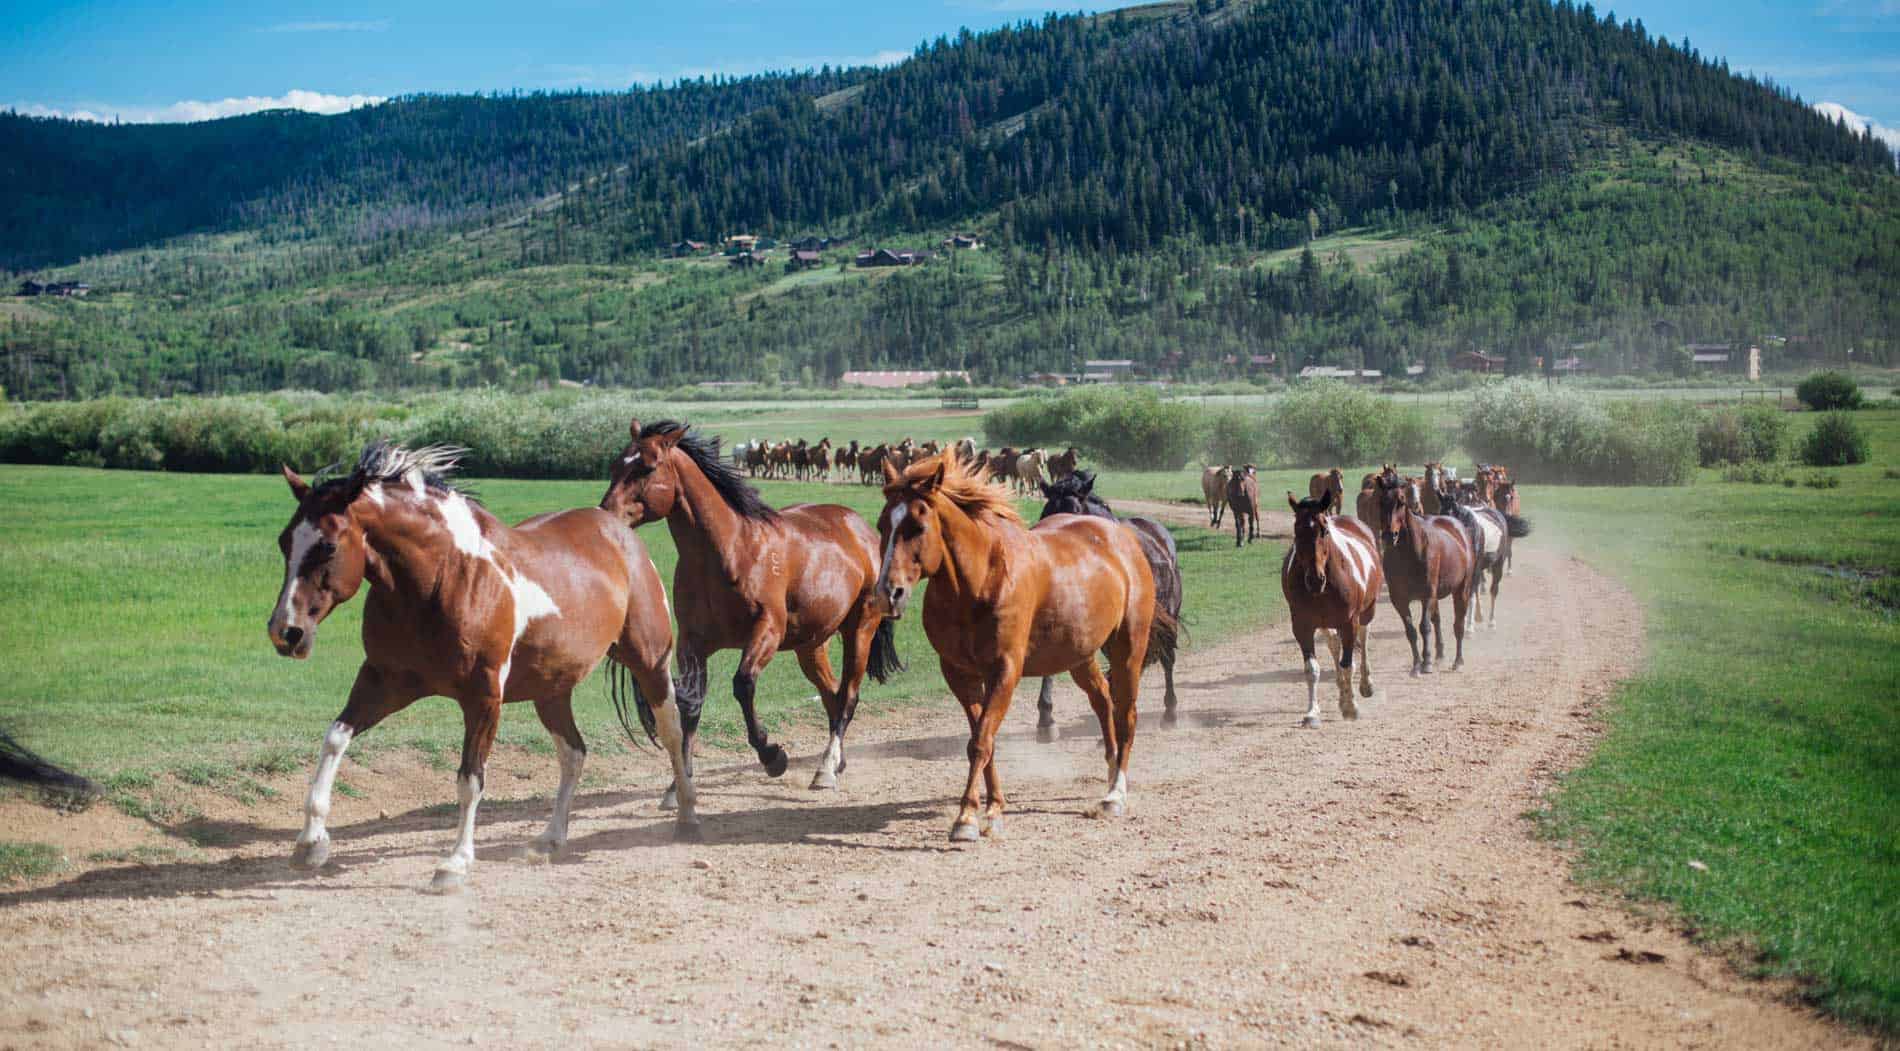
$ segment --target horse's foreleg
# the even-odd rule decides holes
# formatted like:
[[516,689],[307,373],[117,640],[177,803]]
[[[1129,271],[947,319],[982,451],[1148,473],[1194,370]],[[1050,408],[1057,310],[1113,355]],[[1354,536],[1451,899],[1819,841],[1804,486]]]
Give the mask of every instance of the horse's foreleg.
[[[999,778],[994,768],[994,739],[1020,677],[1018,670],[1004,663],[988,684],[970,684],[956,690],[963,704],[972,730],[967,752],[970,766],[966,786],[950,836],[952,842],[976,841],[980,835],[1001,833],[1000,821],[1005,805]],[[983,825],[979,829],[978,818],[981,801],[978,794],[979,779],[984,782],[989,797]]]
[[1356,720],[1358,716],[1357,708],[1352,696],[1352,672],[1355,650],[1361,647],[1358,626],[1349,613],[1347,619],[1337,633],[1339,642],[1334,647],[1337,667],[1336,674],[1341,714],[1344,719]]
[[321,744],[317,766],[312,776],[305,802],[305,822],[293,849],[291,864],[297,868],[316,869],[324,865],[330,854],[330,838],[326,827],[335,779],[345,752],[355,736],[367,731],[388,715],[404,706],[414,698],[394,693],[387,689],[380,672],[366,664],[360,667],[345,708],[332,723]]
[[1301,723],[1302,727],[1315,728],[1322,722],[1317,697],[1317,687],[1320,676],[1320,666],[1315,656],[1314,643],[1315,625],[1296,618],[1293,627],[1295,641],[1301,650],[1308,697],[1308,707]]
[[1359,622],[1357,633],[1359,666],[1361,670],[1360,696],[1365,699],[1371,699],[1375,692],[1370,678],[1369,657],[1370,616]]
[[522,851],[526,856],[554,856],[561,851],[567,838],[570,809],[577,784],[582,772],[586,756],[586,746],[573,717],[570,692],[557,698],[535,701],[536,714],[553,739],[558,759],[560,779],[550,820],[545,830]]
[[1044,676],[1041,681],[1037,704],[1038,710],[1037,737],[1039,741],[1046,743],[1056,741],[1059,737],[1059,731],[1053,715],[1053,676]]
[[[1401,601],[1393,592],[1392,603],[1401,620],[1411,652],[1412,661],[1410,674],[1415,677],[1421,674],[1422,654],[1420,645],[1421,635],[1418,629],[1426,624],[1422,615],[1416,628],[1411,616],[1409,600]],[[1389,579],[1387,584],[1388,590],[1393,586]],[[1425,646],[1429,646],[1428,639]]]
[[[828,717],[829,735],[827,746],[818,763],[810,787],[815,790],[836,788],[838,775],[844,767],[842,746],[845,723],[844,699],[830,665],[826,645],[822,644],[797,652],[798,662],[807,679],[818,689]],[[846,666],[849,673],[852,655],[849,643],[853,635],[847,634]]]
[[502,699],[502,678],[498,675],[489,695],[462,702],[465,727],[462,761],[457,774],[457,794],[459,809],[457,840],[451,851],[437,866],[430,889],[439,893],[457,891],[465,884],[474,858],[474,837],[477,813],[484,789],[485,766],[497,730]]
[[673,701],[681,736],[682,763],[675,769],[675,779],[664,791],[659,804],[661,810],[679,809],[680,785],[691,779],[697,732],[708,687],[706,656],[695,648],[689,649],[683,641],[675,658],[679,674],[676,680],[670,681],[663,692]]
[[[1466,607],[1476,599],[1467,583],[1467,586],[1453,593],[1452,598],[1454,617],[1455,656],[1452,671],[1460,670],[1463,663],[1463,646],[1466,628]],[[1442,661],[1442,636],[1439,641],[1441,647],[1440,656]]]
[[746,726],[748,740],[769,776],[776,778],[783,775],[790,761],[783,748],[771,742],[757,718],[754,701],[757,679],[778,647],[780,637],[767,622],[761,622],[745,649],[733,681],[733,692],[740,706]]
[[1489,624],[1490,630],[1495,631],[1498,626],[1498,617],[1496,607],[1502,579],[1505,571],[1502,565],[1493,565],[1490,576],[1490,613]]

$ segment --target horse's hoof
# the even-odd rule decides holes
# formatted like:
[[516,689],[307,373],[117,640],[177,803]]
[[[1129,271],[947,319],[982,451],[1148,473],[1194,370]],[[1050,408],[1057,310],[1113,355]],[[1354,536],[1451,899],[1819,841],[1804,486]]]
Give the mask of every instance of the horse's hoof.
[[1042,743],[1052,743],[1060,740],[1060,731],[1053,723],[1049,725],[1039,725],[1036,732],[1038,741]]
[[429,888],[430,893],[443,895],[460,893],[465,887],[467,882],[467,873],[444,869],[438,869],[435,873]]
[[954,823],[949,836],[950,842],[977,842],[980,838],[980,834],[976,825],[972,822],[961,822]]
[[558,857],[564,847],[563,843],[542,839],[536,839],[518,847],[514,856],[517,861],[536,863],[548,862]]
[[664,792],[658,804],[658,809],[665,811],[672,811],[678,808],[676,787],[669,786]]
[[675,821],[673,836],[674,842],[693,843],[704,842],[703,826],[697,818],[690,820]]
[[319,870],[327,861],[330,855],[330,839],[326,836],[310,843],[299,842],[294,848],[289,862],[293,868],[304,870]]
[[1355,721],[1359,718],[1359,714],[1357,707],[1348,702],[1341,705],[1341,715],[1344,720]]
[[1169,705],[1165,710],[1161,720],[1161,724],[1163,728],[1170,729],[1174,728],[1179,724],[1179,719],[1174,706]]
[[1320,718],[1316,716],[1304,716],[1300,724],[1302,728],[1318,728],[1321,724]]
[[810,788],[815,791],[822,790],[835,790],[838,786],[838,778],[832,771],[821,769],[815,773],[810,784]]
[[1125,806],[1122,800],[1114,799],[1103,799],[1099,805],[1099,812],[1103,817],[1112,818],[1119,818],[1125,816]]
[[1374,690],[1372,686],[1369,682],[1362,682],[1359,687],[1359,693],[1362,698],[1369,699],[1374,696]]
[[761,758],[762,763],[769,777],[776,778],[781,776],[787,771],[789,764],[789,758],[782,746],[771,745],[766,755]]
[[1421,674],[1419,666],[1415,664],[1411,669],[1410,676],[1416,678]]
[[982,830],[982,835],[994,839],[1002,838],[1003,825],[1002,818],[998,816],[987,820]]

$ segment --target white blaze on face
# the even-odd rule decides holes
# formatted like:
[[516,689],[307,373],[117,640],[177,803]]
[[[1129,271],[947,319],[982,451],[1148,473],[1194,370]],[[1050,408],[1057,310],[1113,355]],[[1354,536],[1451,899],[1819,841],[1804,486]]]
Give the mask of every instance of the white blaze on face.
[[900,503],[892,508],[889,533],[885,540],[879,575],[880,586],[889,587],[889,575],[899,528],[907,516],[907,507]]
[[286,557],[284,582],[273,618],[285,627],[303,627],[297,596],[300,583],[299,572],[310,551],[323,539],[320,530],[311,522],[304,520],[298,523],[292,533],[291,549]]

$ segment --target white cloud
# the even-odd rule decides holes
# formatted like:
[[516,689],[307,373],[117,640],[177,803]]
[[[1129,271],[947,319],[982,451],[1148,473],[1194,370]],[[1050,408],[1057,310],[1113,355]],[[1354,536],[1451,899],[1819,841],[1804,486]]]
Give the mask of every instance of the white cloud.
[[266,32],[285,32],[294,33],[317,32],[381,32],[389,28],[390,23],[388,19],[344,21],[309,20],[280,23],[267,28]]
[[218,100],[183,100],[162,106],[118,106],[96,103],[87,103],[64,108],[37,104],[15,105],[16,111],[29,116],[63,117],[70,119],[99,122],[120,121],[128,123],[168,123],[205,121],[268,110],[291,109],[320,114],[336,114],[386,101],[384,97],[368,95],[337,95],[298,89],[294,89],[281,96],[259,96],[231,97]]
[[1814,109],[1832,121],[1845,120],[1851,128],[1870,132],[1897,152],[1900,152],[1900,129],[1884,126],[1845,107],[1839,103],[1826,101],[1814,104]]

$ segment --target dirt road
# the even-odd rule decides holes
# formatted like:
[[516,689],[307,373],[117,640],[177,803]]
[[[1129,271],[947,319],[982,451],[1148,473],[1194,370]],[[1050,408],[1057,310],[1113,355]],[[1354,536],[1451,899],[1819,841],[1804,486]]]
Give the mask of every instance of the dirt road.
[[1857,1041],[1657,927],[1568,884],[1564,858],[1531,838],[1523,817],[1553,774],[1588,747],[1590,704],[1640,657],[1641,622],[1626,593],[1572,560],[1527,543],[1505,590],[1503,627],[1473,640],[1465,671],[1411,680],[1397,619],[1383,606],[1371,642],[1377,698],[1358,722],[1297,729],[1305,701],[1295,653],[1283,633],[1194,655],[1183,663],[1181,727],[1165,732],[1146,701],[1126,820],[1081,817],[1104,789],[1093,718],[1072,686],[1057,693],[1064,739],[1039,745],[1028,686],[1013,709],[999,761],[1013,804],[1005,838],[953,849],[945,839],[964,765],[963,718],[950,703],[862,717],[841,792],[814,794],[803,787],[822,735],[817,722],[789,733],[803,753],[783,781],[769,781],[749,763],[701,762],[706,844],[676,845],[654,803],[664,775],[656,756],[600,761],[616,790],[582,791],[567,857],[553,866],[505,860],[545,819],[555,762],[519,752],[496,761],[470,890],[444,899],[420,893],[450,838],[449,775],[391,757],[343,772],[363,797],[337,799],[334,866],[314,878],[287,869],[298,790],[224,829],[233,846],[204,863],[102,868],[0,896],[0,1046],[171,1045],[457,1044],[1074,1046],[1079,1045],[1843,1046]]

